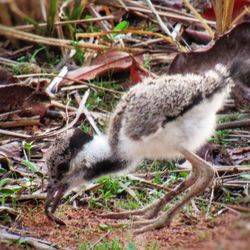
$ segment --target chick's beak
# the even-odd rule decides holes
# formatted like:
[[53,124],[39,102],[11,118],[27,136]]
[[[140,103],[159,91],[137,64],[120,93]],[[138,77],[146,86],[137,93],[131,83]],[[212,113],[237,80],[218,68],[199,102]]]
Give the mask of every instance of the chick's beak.
[[62,184],[58,185],[53,188],[49,188],[48,191],[46,200],[45,205],[45,213],[49,219],[61,225],[67,225],[63,221],[55,216],[54,213],[56,210],[58,206],[60,201],[67,189],[68,185],[66,184]]

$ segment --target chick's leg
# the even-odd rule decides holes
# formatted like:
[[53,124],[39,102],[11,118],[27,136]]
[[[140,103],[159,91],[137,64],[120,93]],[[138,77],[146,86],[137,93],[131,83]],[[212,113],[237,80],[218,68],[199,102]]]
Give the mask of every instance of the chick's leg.
[[192,171],[188,178],[181,183],[173,190],[164,195],[163,197],[157,200],[148,206],[144,208],[137,210],[120,212],[116,213],[103,214],[99,215],[102,217],[114,219],[127,219],[132,217],[132,219],[134,215],[136,219],[150,219],[156,217],[159,213],[166,205],[168,203],[175,197],[183,192],[195,183],[198,177],[199,177],[198,172],[198,171],[193,170],[195,171]]
[[170,224],[170,223],[173,218],[180,210],[185,204],[189,202],[192,198],[196,196],[206,189],[209,185],[213,179],[214,174],[214,170],[212,166],[208,163],[195,154],[183,148],[180,148],[180,151],[185,157],[192,165],[192,172],[191,176],[188,180],[191,178],[194,182],[189,191],[185,195],[182,199],[166,212],[161,215],[155,219],[146,221],[139,222],[135,222],[134,225],[139,228],[134,233],[142,233],[154,229],[158,229]]

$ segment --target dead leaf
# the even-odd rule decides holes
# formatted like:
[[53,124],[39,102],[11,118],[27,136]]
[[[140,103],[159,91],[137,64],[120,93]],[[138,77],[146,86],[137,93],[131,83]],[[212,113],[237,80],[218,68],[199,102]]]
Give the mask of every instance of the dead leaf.
[[[109,51],[105,53],[98,56],[97,57],[92,63],[92,65],[88,66],[84,66],[78,69],[69,72],[67,75],[68,78],[76,80],[85,80],[85,81],[94,79],[99,76],[103,76],[105,74],[121,72],[129,70],[132,64],[132,60],[133,60],[129,53],[118,51]],[[61,85],[60,86],[71,84],[70,82],[63,81]],[[134,56],[137,58],[142,56],[140,55],[141,56],[137,55],[139,56]]]
[[12,143],[5,144],[0,146],[0,154],[3,153],[8,157],[13,158],[13,157],[18,158],[21,156],[21,146],[19,142],[10,142]]
[[17,82],[17,78],[14,77],[10,72],[3,68],[0,68],[0,85],[11,84],[11,83],[15,83]]
[[213,164],[218,166],[219,165],[231,165],[231,160],[227,152],[221,149],[221,147],[212,143],[208,142],[200,148],[200,149],[197,153],[200,157]]
[[23,115],[38,115],[43,118],[50,104],[50,98],[45,92],[41,91],[37,91],[29,86],[18,84],[12,84],[0,86],[0,113],[3,113],[17,110],[21,110]]
[[231,149],[227,149],[227,151],[229,155],[231,160],[234,164],[234,165],[247,164],[249,163],[250,159],[250,147],[242,147],[244,148]]
[[[250,5],[250,1],[248,0],[235,0],[233,11],[233,19],[239,15],[244,8],[245,6]],[[210,5],[211,6],[205,6],[203,14],[203,17],[208,20],[212,20],[215,21],[216,19],[214,8]]]
[[132,85],[141,82],[143,78],[147,77],[151,75],[149,71],[144,68],[143,65],[142,61],[133,57],[132,58],[132,64],[130,68],[130,75],[132,82],[131,86]]
[[198,44],[202,44],[206,45],[207,44],[212,40],[212,38],[209,34],[208,32],[204,32],[190,29],[186,29],[184,32],[183,36],[185,37],[185,40],[191,40],[191,42],[194,42]]

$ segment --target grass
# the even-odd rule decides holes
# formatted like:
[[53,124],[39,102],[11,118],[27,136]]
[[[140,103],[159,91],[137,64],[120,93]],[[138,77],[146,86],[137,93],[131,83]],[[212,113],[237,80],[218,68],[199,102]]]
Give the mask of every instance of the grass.
[[[162,196],[166,192],[153,188],[147,187],[142,183],[130,179],[123,176],[121,177],[104,177],[96,181],[101,184],[101,188],[92,191],[88,193],[89,199],[88,206],[92,208],[99,208],[113,210],[116,208],[121,208],[130,210],[139,208],[147,205]],[[23,159],[20,163],[15,162],[11,165],[11,169],[2,167],[2,161],[0,165],[0,197],[2,206],[18,207],[15,197],[18,194],[30,194],[42,187],[38,186],[43,182],[44,175],[37,164],[36,159],[32,157],[34,144],[25,142],[23,144]],[[19,63],[13,66],[12,71],[16,75],[33,73],[31,69],[33,64],[41,67],[41,72],[57,71],[55,66],[62,61],[63,56],[60,49],[50,48],[46,46],[37,45],[27,53],[16,60]],[[186,171],[172,173],[171,170],[176,170],[175,163],[167,161],[151,161],[145,160],[137,171],[140,173],[151,173],[152,177],[145,177],[147,180],[159,185],[167,185],[174,187],[189,175]],[[85,63],[85,58],[87,54],[85,50],[81,50],[75,37],[75,33],[80,32],[93,32],[102,30],[93,23],[92,23],[86,26],[73,24],[69,24],[63,27],[65,38],[71,39],[75,50],[72,65],[81,66]],[[87,102],[87,108],[91,111],[109,112],[113,110],[120,96],[118,95],[98,90],[93,90]],[[122,249],[131,250],[137,249],[134,243],[129,242],[124,245],[118,240],[103,240],[93,247],[90,242],[78,244],[78,249],[81,250],[89,249],[102,250]],[[88,15],[84,5],[84,1],[79,0],[75,0],[65,7],[64,12],[65,20],[73,20],[93,18],[92,16]],[[116,74],[110,73],[89,82],[98,86],[120,91],[124,91],[119,77]],[[37,31],[49,34],[49,36],[56,36],[55,23],[59,1],[52,0],[48,9],[48,24],[46,30],[36,29]],[[238,190],[222,187],[218,187],[221,196],[220,201],[228,204],[235,203],[239,203],[240,197]],[[210,142],[217,144],[222,148],[229,145],[227,139],[230,135],[228,130],[216,131],[214,136],[210,139]],[[241,119],[243,114],[235,113],[234,116],[230,115],[226,115],[218,120],[222,123]],[[130,26],[129,21],[124,19],[113,25],[114,30],[125,30]],[[208,199],[209,195],[205,194],[203,200],[197,200],[197,205],[199,209],[205,212],[207,211]],[[93,134],[94,132],[92,128],[85,120],[80,126],[84,132]],[[6,224],[11,223],[11,217],[7,214],[0,216],[0,222]],[[155,250],[160,249],[156,241],[144,247],[147,250]],[[119,183],[121,183],[133,191],[139,202],[126,191]],[[148,57],[144,57],[143,66],[150,70],[150,61]],[[31,177],[27,177],[19,176],[15,170],[32,175]],[[158,29],[158,25],[149,23],[148,30],[153,30]],[[37,22],[26,16],[29,22],[37,26]],[[231,20],[230,18],[222,17],[220,20],[227,20],[227,26]],[[249,174],[246,173],[239,178],[249,179]],[[200,240],[206,240],[206,235],[200,235]],[[59,100],[63,102],[67,99],[62,95]],[[104,132],[105,125],[98,125]],[[63,210],[58,209],[59,214],[63,215]],[[117,34],[112,34],[113,39],[119,36]],[[77,106],[75,102],[71,101],[70,105]],[[190,205],[187,209],[189,213],[192,209]],[[14,242],[18,244],[24,244],[24,242]],[[105,42],[111,42],[105,37]],[[47,126],[46,122],[40,127]],[[224,31],[223,26],[220,32]]]
[[227,130],[218,130],[216,131],[215,132],[215,133],[209,141],[216,144],[227,145],[228,145],[228,142],[224,140],[228,137],[229,137],[229,131]]
[[[94,246],[90,243],[89,242],[85,243],[81,243],[77,245],[77,249],[80,250],[122,250],[139,250],[135,243],[131,242],[126,242],[128,243],[123,244],[118,240],[116,239],[109,241],[105,239],[102,242],[95,245]],[[149,244],[146,244],[144,248],[146,250],[159,250],[160,248],[158,243],[157,242],[153,242]]]
[[93,246],[89,243],[81,243],[77,246],[78,248],[78,250],[91,250],[89,249],[98,250],[122,250],[124,249],[119,241],[117,240],[108,241],[105,239],[100,243]]

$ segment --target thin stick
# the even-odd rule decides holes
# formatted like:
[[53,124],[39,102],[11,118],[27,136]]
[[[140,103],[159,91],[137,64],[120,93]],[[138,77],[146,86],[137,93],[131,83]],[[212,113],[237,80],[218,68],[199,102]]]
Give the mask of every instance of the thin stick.
[[250,13],[250,11],[249,7],[245,6],[243,11],[232,21],[230,27],[232,27],[239,22],[240,19],[243,18],[244,15],[248,13]]
[[31,136],[29,135],[25,135],[20,133],[8,131],[6,130],[0,129],[0,134],[10,136],[24,139],[31,138]]
[[[86,107],[86,105],[84,105],[83,110],[83,112],[86,118],[89,122],[92,127],[97,134],[100,135],[102,134],[98,127],[97,126],[92,116],[91,115],[91,114]],[[79,94],[77,93],[75,95],[77,101],[78,99]]]
[[45,241],[44,241],[40,239],[29,236],[24,236],[16,234],[11,233],[4,230],[1,230],[0,233],[0,242],[4,242],[8,243],[11,241],[21,241],[26,243],[30,245],[36,249],[45,250],[55,250],[59,248],[52,246],[55,245],[49,242]]
[[47,88],[46,91],[50,96],[54,96],[54,92],[55,94],[58,90],[58,86],[63,79],[63,77],[65,77],[67,75],[68,71],[68,67],[66,66],[64,66],[59,73],[58,76],[55,77],[51,82]]
[[173,191],[173,190],[165,186],[160,185],[153,183],[141,178],[135,176],[131,174],[126,175],[133,180],[136,180],[141,182],[147,185],[161,190],[168,191],[168,192]]
[[36,118],[32,117],[33,118],[24,118],[12,121],[10,121],[0,122],[0,128],[11,128],[22,127],[31,126],[35,126],[40,124],[40,117],[39,119],[37,115]]
[[200,21],[203,26],[208,32],[211,36],[213,39],[214,37],[214,33],[205,20],[190,3],[189,0],[183,0],[185,4],[196,17],[199,21],[200,19]]
[[[55,22],[54,25],[56,26],[72,24],[76,24],[87,23],[96,22],[104,20],[113,20],[114,18],[114,16],[110,15],[111,16],[106,16],[94,18],[86,19],[80,19],[76,20],[64,21]],[[28,30],[36,28],[33,26],[35,25],[21,25],[17,26],[12,27],[19,30]],[[47,25],[47,23],[40,23],[39,22],[38,27],[46,27]]]
[[[98,86],[94,84],[89,83],[84,81],[78,80],[72,78],[66,77],[68,76],[63,76],[62,78],[70,81],[85,85],[86,86],[90,87],[94,89],[101,90],[103,91],[121,95],[122,93],[123,92],[119,91]],[[44,76],[53,76],[60,77],[59,75],[52,73],[37,73],[35,74],[31,74],[17,75],[14,77],[19,78],[23,78]]]
[[[172,19],[184,21],[191,23],[200,23],[200,21],[199,20],[195,18],[174,13],[172,13],[165,11],[158,11],[158,14],[161,16],[167,17]],[[152,14],[152,11],[146,8],[140,7],[133,7],[127,6],[128,10],[131,11],[140,12],[146,14]],[[211,25],[215,25],[216,23],[213,21],[207,21],[207,23]],[[121,8],[121,6],[113,4],[110,5],[116,7]],[[103,3],[103,0],[102,1]]]
[[85,106],[85,104],[88,98],[90,92],[91,91],[87,90],[82,98],[81,102],[80,103],[77,111],[76,116],[73,121],[71,121],[68,125],[61,129],[56,131],[56,135],[57,134],[61,133],[73,127],[77,121],[78,121],[80,117],[83,112],[83,110]]
[[128,11],[128,9],[124,2],[122,1],[124,0],[118,0],[118,1],[125,10]]
[[148,2],[149,9],[153,12],[156,17],[158,23],[163,31],[170,37],[173,42],[181,51],[186,52],[187,52],[187,49],[180,44],[171,33],[167,26],[164,24],[160,16],[154,7],[151,1],[150,0],[146,0],[147,4]]
[[165,42],[170,43],[174,45],[176,45],[171,38],[167,37],[162,34],[149,31],[137,30],[129,29],[127,30],[123,30],[119,31],[115,30],[105,31],[100,32],[84,33],[78,33],[76,34],[76,38],[96,37],[103,36],[104,36],[111,33],[116,34],[125,34],[130,33],[143,35],[147,35],[154,36],[162,38]]
[[111,230],[110,230],[107,232],[98,239],[90,248],[90,250],[94,250],[96,245],[99,243],[111,233]]
[[83,112],[84,107],[86,102],[89,95],[89,90],[87,90],[82,98],[82,99],[79,106],[75,117],[73,121],[72,121],[64,127],[56,131],[53,131],[50,133],[38,136],[34,136],[27,139],[27,141],[33,140],[46,138],[47,137],[51,137],[59,134],[62,133],[67,130],[73,127],[77,121],[78,121],[80,117]]
[[[47,37],[44,37],[37,35],[25,32],[3,25],[0,24],[0,34],[6,36],[13,37],[17,39],[23,40],[35,43],[42,44],[59,47],[63,47],[71,49],[74,49],[74,46],[72,44],[72,40],[63,39],[59,39]],[[125,47],[123,48],[111,47],[113,46],[98,45],[81,41],[76,44],[82,49],[90,49],[99,51],[102,50],[107,50],[111,49],[121,51],[133,52],[134,53],[143,52],[146,50],[142,49],[129,48]]]
[[219,124],[218,124],[216,128],[217,130],[230,129],[235,128],[246,127],[250,127],[250,119],[245,119],[247,120],[235,121],[225,123]]

